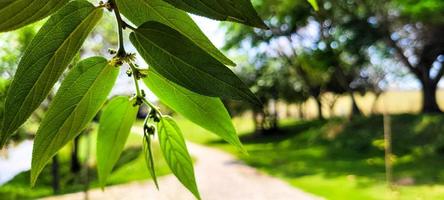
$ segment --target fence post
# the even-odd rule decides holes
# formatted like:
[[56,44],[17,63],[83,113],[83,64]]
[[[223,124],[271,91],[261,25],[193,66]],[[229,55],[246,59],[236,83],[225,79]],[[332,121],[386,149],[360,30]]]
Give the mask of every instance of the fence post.
[[386,180],[389,188],[392,188],[392,183],[393,179],[392,174],[393,169],[392,168],[392,161],[391,156],[392,158],[391,135],[392,135],[391,128],[391,120],[390,115],[385,112],[384,112],[383,116],[384,130],[384,139],[385,159]]

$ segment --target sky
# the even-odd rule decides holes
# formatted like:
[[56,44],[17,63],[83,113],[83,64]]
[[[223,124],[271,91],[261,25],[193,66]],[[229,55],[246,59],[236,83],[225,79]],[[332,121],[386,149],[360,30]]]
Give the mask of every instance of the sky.
[[224,34],[223,30],[220,30],[220,22],[218,21],[194,15],[192,15],[192,17],[201,29],[208,37],[213,43],[216,47],[220,48],[223,46],[224,42]]

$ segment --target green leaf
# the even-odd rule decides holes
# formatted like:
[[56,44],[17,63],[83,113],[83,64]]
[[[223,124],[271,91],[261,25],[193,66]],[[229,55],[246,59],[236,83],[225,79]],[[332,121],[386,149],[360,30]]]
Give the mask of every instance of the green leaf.
[[163,0],[178,8],[197,15],[208,17],[212,19],[225,21],[225,20],[237,22],[256,27],[266,29],[268,28],[261,19],[258,15],[250,1],[251,0],[204,0],[206,1],[198,0]]
[[68,0],[2,0],[0,3],[0,32],[9,31],[14,30],[27,25],[33,23],[46,17],[52,14],[65,5],[70,1]]
[[145,22],[150,21],[156,21],[167,25],[173,28],[188,38],[201,48],[206,51],[215,58],[224,64],[234,66],[235,64],[221,53],[210,41],[186,12],[175,8],[162,0],[117,0],[119,8],[122,14],[138,27]]
[[170,81],[158,73],[151,67],[144,81],[148,87],[160,100],[164,104],[184,116],[191,121],[200,126],[218,135],[226,141],[235,146],[242,152],[246,153],[237,135],[228,112],[219,98],[204,96],[190,91]]
[[43,168],[52,157],[66,144],[76,137],[88,124],[94,117],[103,105],[117,78],[120,69],[108,64],[107,59],[100,57],[93,57],[82,61],[70,71],[62,83],[47,112],[36,134],[33,150],[31,174],[31,182],[33,186],[37,178]]
[[99,127],[97,138],[97,166],[100,185],[104,188],[107,178],[111,172],[114,166],[117,162],[123,150],[133,124],[136,118],[139,106],[134,106],[134,102],[130,101],[128,97],[120,96],[112,99],[104,108],[100,118]]
[[166,161],[174,175],[178,178],[180,182],[194,194],[196,198],[201,199],[197,188],[192,161],[187,149],[184,138],[180,129],[176,123],[171,117],[167,116],[163,116],[158,124],[158,134],[160,146]]
[[158,22],[150,21],[142,25],[134,32],[130,34],[130,39],[138,51],[148,64],[155,68],[158,73],[170,80],[192,91],[203,95],[226,98],[243,99],[260,106],[260,102],[243,82],[228,68],[205,52],[184,36],[175,30]]
[[313,8],[315,11],[319,11],[319,7],[317,1],[318,0],[307,0]]
[[154,161],[151,141],[152,143],[151,137],[150,135],[145,133],[143,141],[143,144],[144,156],[148,169],[153,180],[157,189],[159,189],[159,185],[157,179],[157,177],[155,171]]
[[23,124],[47,96],[50,91],[68,65],[79,50],[83,42],[102,16],[102,9],[96,8],[91,4],[85,1],[74,1],[64,7],[47,21],[37,34],[28,47],[20,61],[17,71],[9,90],[6,100],[4,114],[9,117],[4,118],[0,138],[0,149],[6,141],[14,132],[17,128]]

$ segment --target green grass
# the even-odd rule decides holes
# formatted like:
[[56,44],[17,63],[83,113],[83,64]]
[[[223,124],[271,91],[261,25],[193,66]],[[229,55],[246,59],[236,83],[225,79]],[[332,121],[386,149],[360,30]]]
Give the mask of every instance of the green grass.
[[[125,183],[133,181],[146,180],[151,179],[142,152],[142,135],[133,132],[128,139],[125,149],[114,169],[107,181],[107,185],[112,185]],[[37,184],[35,188],[30,188],[29,171],[19,174],[12,180],[4,185],[0,186],[0,199],[34,199],[40,197],[53,195],[51,184],[51,164],[48,164],[38,179]],[[84,190],[86,179],[86,170],[84,170],[78,175],[73,175],[69,172],[70,160],[70,145],[68,145],[59,152],[60,168],[60,183],[61,189],[60,194],[76,192]],[[80,160],[85,161],[88,150],[90,155],[88,163],[90,163],[88,171],[89,184],[89,188],[98,188],[99,186],[95,164],[96,131],[93,131],[93,134],[84,136],[80,142]],[[160,149],[157,143],[154,143],[153,148],[156,166],[156,171],[158,176],[169,174],[170,171],[165,161],[163,160]]]
[[[353,199],[365,200],[420,199],[442,199],[444,195],[444,140],[444,116],[434,115],[417,116],[413,115],[397,115],[392,117],[394,162],[394,177],[395,181],[408,178],[414,180],[414,184],[407,186],[396,186],[394,190],[387,189],[385,178],[384,155],[381,145],[383,135],[382,120],[381,116],[355,118],[351,121],[337,118],[324,121],[315,120],[309,121],[282,120],[280,124],[281,128],[278,132],[264,136],[250,134],[253,129],[251,120],[247,118],[236,118],[234,122],[244,144],[250,155],[246,156],[239,153],[231,146],[224,142],[217,136],[195,125],[181,117],[175,117],[186,138],[191,141],[217,147],[236,155],[250,165],[271,175],[278,177],[303,190],[332,200]],[[124,183],[132,181],[150,179],[144,160],[140,153],[141,136],[137,134],[131,134],[120,162],[108,181],[109,185]],[[8,199],[29,199],[45,196],[52,195],[50,167],[46,167],[35,188],[31,190],[29,186],[29,172],[22,173],[7,184],[0,187],[0,197]],[[82,183],[82,176],[78,177],[69,175],[69,148],[65,148],[60,152],[62,184],[62,193],[81,191],[84,187]],[[98,187],[95,169],[95,137],[93,133],[88,141],[86,136],[81,142],[82,150],[81,158],[86,159],[86,146],[90,146],[90,175],[91,187]],[[155,147],[157,175],[164,175],[170,173],[161,155],[158,146]],[[138,126],[143,122],[137,122]]]
[[298,122],[285,120],[281,125],[282,129],[278,132],[267,136],[242,134],[241,139],[251,155],[247,156],[234,152],[234,148],[230,147],[219,140],[205,141],[205,144],[215,145],[236,155],[250,165],[272,175],[287,181],[292,185],[306,191],[332,200],[355,199],[363,200],[420,199],[444,199],[444,143],[442,131],[444,127],[444,116],[428,116],[398,115],[392,117],[394,162],[394,178],[396,182],[402,179],[414,179],[414,184],[406,186],[397,185],[394,190],[388,189],[385,180],[384,151],[381,147],[383,136],[383,121],[381,116],[367,118],[363,117],[356,118],[351,121],[343,119],[333,119],[326,121],[315,120]]

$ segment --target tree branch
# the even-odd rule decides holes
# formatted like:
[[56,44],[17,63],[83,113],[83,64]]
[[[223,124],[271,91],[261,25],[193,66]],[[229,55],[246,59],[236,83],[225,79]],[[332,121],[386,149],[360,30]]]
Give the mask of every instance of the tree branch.
[[435,85],[438,84],[444,74],[444,62],[441,62],[441,67],[437,74],[433,79],[433,82]]
[[[313,88],[313,86],[311,84],[307,74],[303,69],[301,65],[294,62],[290,57],[280,50],[278,49],[276,49],[277,52],[281,58],[284,58],[287,63],[295,68],[296,72],[309,90],[310,92]],[[291,49],[294,51],[294,48]],[[296,56],[295,54],[294,56]]]
[[[389,36],[391,35],[387,35],[385,41],[389,46],[395,49],[396,53],[401,61],[410,71],[418,76],[421,74],[420,70],[413,66],[405,55],[402,48]],[[389,34],[389,31],[386,31],[387,34]]]

